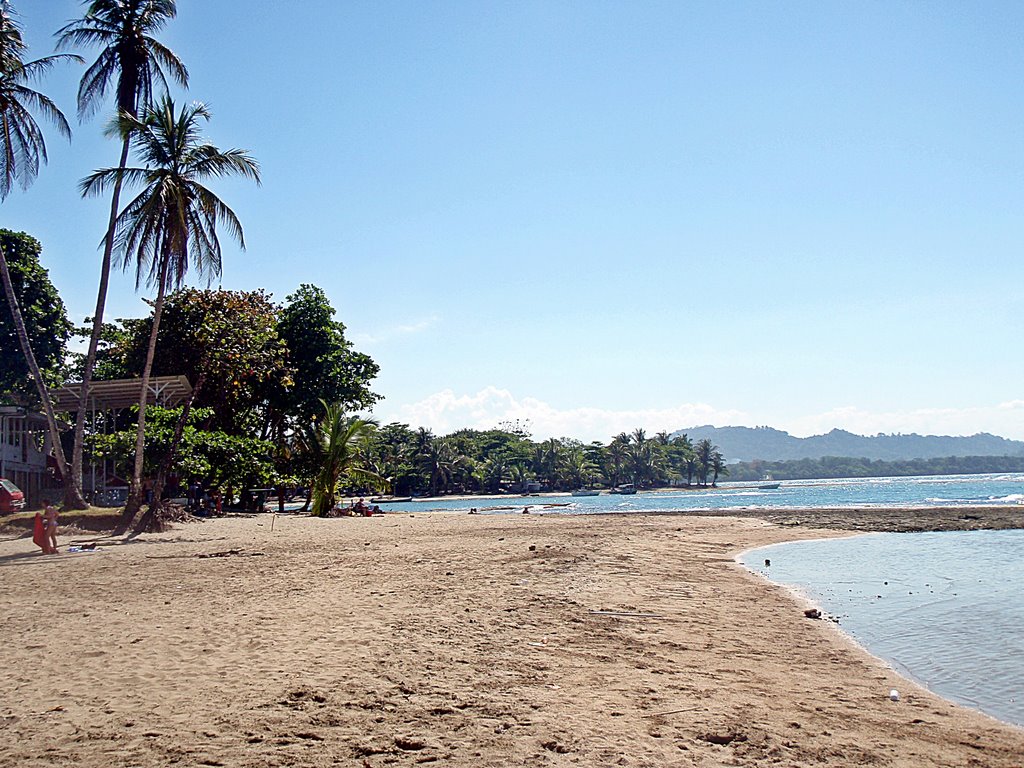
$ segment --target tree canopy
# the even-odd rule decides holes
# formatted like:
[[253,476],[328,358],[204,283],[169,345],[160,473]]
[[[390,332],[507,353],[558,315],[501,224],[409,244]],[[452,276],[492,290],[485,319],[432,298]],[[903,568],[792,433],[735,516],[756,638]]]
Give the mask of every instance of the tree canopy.
[[[65,375],[64,362],[66,347],[72,328],[63,302],[40,261],[42,247],[36,239],[25,233],[17,233],[4,229],[0,233],[0,245],[6,255],[12,280],[32,347],[44,378],[51,387],[62,383]],[[30,377],[29,368],[21,349],[8,302],[0,302],[0,398],[19,404],[38,404],[38,395]]]
[[323,290],[313,284],[302,284],[297,291],[287,297],[287,302],[278,313],[277,332],[286,349],[286,363],[293,378],[301,386],[281,387],[276,393],[275,405],[280,412],[308,421],[323,410],[322,402],[337,403],[347,410],[363,410],[371,407],[380,398],[369,390],[367,384],[377,375],[379,368],[369,356],[355,351],[345,336],[345,325],[334,319],[335,311]]
[[[205,410],[204,427],[229,434],[275,437],[274,425],[282,420],[296,429],[322,410],[322,405],[308,412],[310,393],[331,393],[349,410],[378,399],[368,387],[378,368],[371,358],[355,350],[344,336],[344,326],[330,318],[334,313],[321,289],[304,285],[303,299],[279,307],[265,291],[236,291],[186,288],[167,295],[153,359],[154,376],[185,375],[194,387],[202,376],[203,385],[194,405]],[[135,377],[145,358],[154,317],[123,319],[105,325],[96,368],[97,380]],[[316,342],[306,344],[302,330],[306,329]]]

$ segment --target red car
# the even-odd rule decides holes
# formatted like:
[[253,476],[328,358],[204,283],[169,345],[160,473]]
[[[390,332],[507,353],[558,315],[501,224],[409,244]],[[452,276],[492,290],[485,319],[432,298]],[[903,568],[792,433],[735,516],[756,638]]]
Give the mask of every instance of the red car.
[[23,492],[15,485],[7,479],[0,478],[0,514],[9,514],[21,511],[25,506],[25,497]]

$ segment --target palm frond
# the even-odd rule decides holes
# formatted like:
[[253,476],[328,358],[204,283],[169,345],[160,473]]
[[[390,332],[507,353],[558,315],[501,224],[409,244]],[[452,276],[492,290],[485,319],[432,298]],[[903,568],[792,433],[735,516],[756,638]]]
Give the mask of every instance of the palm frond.
[[106,48],[99,56],[94,63],[87,68],[80,81],[77,97],[77,106],[79,119],[84,120],[97,112],[106,93],[117,67],[117,59],[115,51]]
[[115,239],[121,266],[126,270],[134,266],[138,286],[144,281],[155,286],[163,279],[165,290],[180,287],[190,269],[209,280],[221,274],[222,254],[218,231],[223,230],[245,248],[243,228],[235,212],[200,181],[206,178],[236,175],[259,181],[259,165],[243,150],[221,151],[203,139],[199,125],[210,118],[209,110],[200,102],[176,108],[172,99],[166,96],[137,118],[123,111],[108,130],[122,136],[128,135],[140,166],[123,169],[102,169],[84,179],[79,186],[83,195],[96,194],[114,185],[119,178],[130,185],[140,185],[144,188],[127,204],[117,220]]
[[176,3],[172,0],[92,0],[82,18],[67,24],[57,32],[57,44],[59,51],[74,47],[100,48],[99,56],[87,70],[80,82],[78,108],[81,119],[96,113],[114,79],[118,107],[132,113],[152,102],[155,90],[168,93],[165,70],[185,88],[188,84],[188,73],[184,65],[170,49],[151,36],[176,16]]
[[70,140],[71,136],[71,127],[62,112],[51,99],[43,94],[23,86],[14,89],[21,103],[31,107],[37,111],[53,125],[61,135]]

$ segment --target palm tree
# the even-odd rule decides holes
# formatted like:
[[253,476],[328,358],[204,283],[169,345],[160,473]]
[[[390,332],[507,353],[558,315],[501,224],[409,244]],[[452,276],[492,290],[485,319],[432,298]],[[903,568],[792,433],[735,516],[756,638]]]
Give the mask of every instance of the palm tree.
[[[98,111],[111,84],[115,82],[116,112],[138,118],[139,111],[152,105],[156,90],[167,91],[165,68],[182,87],[187,87],[189,73],[177,56],[151,36],[176,16],[176,0],[94,0],[89,3],[84,17],[66,25],[57,32],[58,48],[82,47],[100,47],[100,55],[82,76],[78,93],[78,113],[81,120]],[[71,483],[80,495],[85,421],[90,388],[103,321],[121,192],[122,176],[114,178],[108,224],[104,237],[100,279],[90,341],[84,365],[72,454]],[[131,136],[127,133],[119,136],[122,142],[119,169],[125,169],[128,160]]]
[[512,484],[514,488],[525,489],[526,486],[535,476],[526,464],[519,462],[511,465],[508,478]]
[[199,102],[176,110],[173,101],[166,95],[157,106],[146,110],[140,119],[122,112],[113,129],[130,136],[133,148],[145,167],[110,168],[97,171],[81,182],[83,196],[99,194],[122,179],[144,187],[127,205],[116,221],[116,243],[124,269],[135,266],[137,286],[144,280],[156,289],[154,318],[142,377],[134,470],[125,519],[136,514],[141,504],[141,479],[145,429],[145,406],[162,309],[166,292],[181,285],[191,264],[199,274],[211,279],[221,274],[221,251],[217,226],[224,226],[244,250],[243,230],[235,213],[200,182],[209,178],[237,175],[260,182],[259,166],[244,149],[221,150],[201,138],[200,121],[210,119],[209,111]]
[[383,491],[392,492],[396,476],[395,467],[397,463],[395,455],[391,446],[379,444],[375,442],[365,447],[361,454],[366,468],[380,479],[380,486]]
[[508,479],[511,472],[511,467],[508,461],[508,457],[501,454],[496,454],[486,459],[477,466],[477,472],[483,491],[494,494],[500,490],[502,482]]
[[707,485],[707,476],[712,469],[713,455],[718,449],[712,443],[710,439],[705,438],[698,442],[695,448],[697,470],[701,485]]
[[628,457],[629,436],[625,433],[621,433],[613,439],[609,445],[606,453],[607,457],[607,463],[605,469],[605,474],[609,485],[613,488],[619,484],[622,478],[622,468]]
[[447,438],[434,438],[423,453],[417,457],[418,461],[429,475],[430,479],[430,495],[435,496],[440,491],[446,491],[456,471],[466,466],[468,462],[467,457],[461,455]]
[[681,478],[685,473],[687,486],[692,485],[692,479],[696,464],[696,456],[692,443],[685,434],[671,440],[670,444],[666,447],[668,461],[671,467]]
[[712,452],[711,459],[711,469],[713,473],[712,486],[717,486],[717,480],[720,475],[728,477],[729,471],[723,456],[720,451],[716,449]]
[[563,486],[573,489],[586,487],[590,485],[596,472],[597,468],[587,456],[583,446],[572,446],[562,455],[560,465],[560,474],[563,481]]
[[549,487],[554,487],[557,482],[557,474],[563,448],[561,442],[553,437],[548,439],[534,448],[533,469],[538,478]]
[[630,445],[626,446],[626,454],[633,477],[633,482],[639,485],[649,485],[658,475],[662,467],[662,453],[655,448],[655,441],[647,438],[643,429],[637,429],[633,435],[635,442]]
[[36,110],[70,141],[71,129],[64,115],[50,98],[26,85],[39,78],[61,60],[81,61],[80,57],[64,54],[54,55],[27,62],[23,60],[27,47],[18,24],[8,3],[4,2],[0,4],[0,121],[0,153],[0,200],[6,199],[16,181],[26,190],[37,176],[41,163],[45,164],[48,158],[43,134],[30,110]]
[[[31,111],[37,111],[57,128],[58,132],[70,139],[70,125],[52,99],[26,85],[51,69],[60,60],[79,60],[77,56],[57,55],[26,62],[22,61],[27,49],[20,27],[14,19],[9,4],[3,1],[0,5],[0,201],[5,200],[17,181],[25,189],[35,180],[41,163],[47,162],[45,139]],[[0,246],[0,276],[22,350],[25,356],[45,412],[58,467],[66,482],[69,476],[50,397],[29,341],[19,303],[13,287],[6,256]]]
[[339,483],[343,478],[351,478],[361,481],[380,482],[382,478],[366,468],[363,459],[363,448],[377,427],[376,421],[346,415],[341,403],[328,404],[324,403],[324,413],[322,418],[306,426],[301,438],[305,451],[316,458],[319,466],[311,484],[313,500],[311,515],[323,517],[337,504]]

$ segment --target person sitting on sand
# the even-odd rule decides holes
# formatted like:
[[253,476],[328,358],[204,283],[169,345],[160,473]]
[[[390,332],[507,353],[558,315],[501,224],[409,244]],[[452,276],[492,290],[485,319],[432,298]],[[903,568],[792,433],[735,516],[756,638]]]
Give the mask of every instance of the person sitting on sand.
[[46,539],[48,547],[47,554],[54,554],[58,553],[57,543],[58,513],[57,507],[51,504],[46,506],[44,517],[44,522]]
[[365,516],[367,512],[367,507],[364,500],[361,496],[353,507],[353,511],[358,514]]

